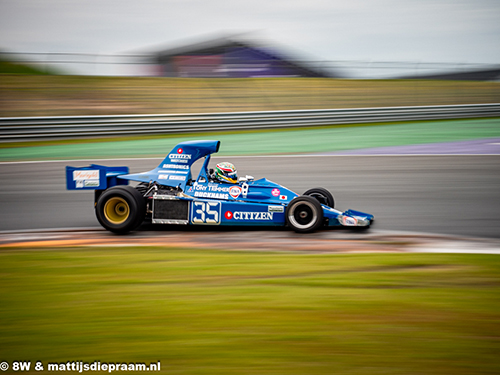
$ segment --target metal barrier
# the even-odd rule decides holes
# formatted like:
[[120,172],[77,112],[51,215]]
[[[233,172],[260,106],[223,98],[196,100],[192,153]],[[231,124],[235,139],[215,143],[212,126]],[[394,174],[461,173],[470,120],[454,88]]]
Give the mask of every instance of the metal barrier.
[[368,123],[468,118],[500,117],[500,103],[493,104],[403,107],[364,108],[358,109],[332,109],[250,112],[220,113],[185,114],[142,115],[92,116],[32,117],[0,118],[0,142],[32,141],[36,140],[141,135],[244,130],[302,127],[343,124]]

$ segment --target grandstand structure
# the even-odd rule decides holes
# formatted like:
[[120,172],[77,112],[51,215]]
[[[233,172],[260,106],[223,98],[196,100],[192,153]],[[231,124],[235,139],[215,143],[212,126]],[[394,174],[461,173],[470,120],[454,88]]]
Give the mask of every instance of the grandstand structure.
[[212,78],[293,77],[318,77],[341,78],[330,70],[322,71],[305,62],[289,58],[275,48],[260,45],[256,42],[241,40],[231,37],[221,37],[215,39],[154,52],[150,52],[149,64],[153,64],[157,67],[155,75],[169,77]]

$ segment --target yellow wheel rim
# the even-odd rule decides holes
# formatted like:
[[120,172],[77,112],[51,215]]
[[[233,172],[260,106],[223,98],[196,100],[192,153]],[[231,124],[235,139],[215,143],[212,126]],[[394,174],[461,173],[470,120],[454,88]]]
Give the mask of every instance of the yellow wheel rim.
[[120,224],[126,221],[130,214],[130,209],[128,204],[123,198],[117,197],[113,197],[106,202],[104,208],[104,214],[106,218],[110,223],[115,224]]

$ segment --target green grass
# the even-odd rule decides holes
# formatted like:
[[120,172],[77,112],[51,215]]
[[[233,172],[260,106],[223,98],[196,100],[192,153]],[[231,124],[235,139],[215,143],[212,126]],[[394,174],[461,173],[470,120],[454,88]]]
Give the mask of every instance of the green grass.
[[0,252],[0,360],[56,361],[149,362],[161,361],[163,372],[170,374],[491,374],[499,372],[498,352],[500,348],[500,257],[487,255],[401,254],[345,255],[233,252],[146,247],[142,248],[101,248],[14,250],[5,249]]
[[51,74],[29,66],[28,65],[20,64],[8,61],[4,61],[0,60],[0,75],[46,75]]

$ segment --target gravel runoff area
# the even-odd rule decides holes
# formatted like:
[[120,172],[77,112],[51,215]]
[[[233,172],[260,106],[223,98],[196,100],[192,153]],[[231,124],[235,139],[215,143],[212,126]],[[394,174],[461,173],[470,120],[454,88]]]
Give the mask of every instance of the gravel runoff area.
[[125,236],[115,234],[94,228],[76,229],[16,231],[0,231],[0,248],[26,248],[35,249],[39,248],[96,247],[136,247],[149,246],[171,248],[202,249],[214,249],[234,251],[276,251],[343,254],[350,253],[399,252],[463,253],[480,254],[500,254],[500,240],[406,232],[398,232],[371,230],[364,232],[355,232],[345,229],[320,231],[312,234],[298,234],[285,229],[251,230],[232,229],[223,232],[210,229],[194,230],[190,228],[173,231],[168,230],[158,231],[147,230],[134,232]]

